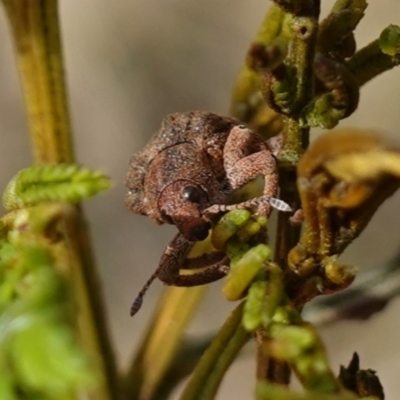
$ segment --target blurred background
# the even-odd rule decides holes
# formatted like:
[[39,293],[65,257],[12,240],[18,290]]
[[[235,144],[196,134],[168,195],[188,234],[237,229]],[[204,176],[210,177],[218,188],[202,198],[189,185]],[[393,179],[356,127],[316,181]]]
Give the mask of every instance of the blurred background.
[[[183,0],[142,0],[110,2],[103,0],[60,0],[60,11],[71,108],[78,160],[89,167],[101,169],[111,176],[114,184],[110,191],[86,202],[85,206],[92,231],[114,345],[121,365],[127,364],[143,332],[162,285],[157,281],[146,296],[142,310],[133,318],[129,318],[129,308],[135,296],[157,265],[163,249],[176,232],[172,227],[159,227],[146,218],[130,214],[124,206],[124,178],[131,155],[142,148],[148,139],[158,128],[163,117],[170,112],[198,109],[226,113],[232,84],[243,61],[245,52],[264,15],[269,2],[259,0],[235,1],[226,0],[194,2]],[[360,354],[362,367],[377,370],[388,399],[395,399],[400,389],[398,374],[400,367],[400,344],[398,340],[400,329],[400,299],[392,302],[384,311],[365,322],[345,322],[321,329],[334,368],[348,363],[354,350]],[[0,131],[2,147],[0,151],[0,188],[20,169],[29,166],[31,161],[25,116],[5,16],[0,15]],[[348,250],[342,258],[343,262],[356,265],[361,269],[376,268],[398,250],[400,245],[400,194],[386,202],[363,234]],[[382,75],[363,88],[359,110],[340,125],[378,129],[397,137],[400,124],[400,67]],[[389,23],[400,24],[400,3],[396,0],[372,1],[356,33],[359,48],[375,39]],[[254,358],[249,351],[230,369],[217,399],[251,399],[255,371]],[[190,329],[195,335],[214,332],[225,319],[233,304],[227,302],[220,293],[221,281],[213,284],[196,320]],[[334,1],[323,0],[323,16],[327,13]]]

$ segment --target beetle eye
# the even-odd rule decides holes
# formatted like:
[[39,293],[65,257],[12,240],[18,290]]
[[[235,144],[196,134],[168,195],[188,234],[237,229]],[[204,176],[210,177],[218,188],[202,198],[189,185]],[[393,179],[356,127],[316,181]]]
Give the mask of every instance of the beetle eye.
[[189,201],[195,203],[201,203],[202,193],[203,195],[202,190],[195,186],[186,186],[185,188],[184,186],[182,193],[183,193],[183,197]]

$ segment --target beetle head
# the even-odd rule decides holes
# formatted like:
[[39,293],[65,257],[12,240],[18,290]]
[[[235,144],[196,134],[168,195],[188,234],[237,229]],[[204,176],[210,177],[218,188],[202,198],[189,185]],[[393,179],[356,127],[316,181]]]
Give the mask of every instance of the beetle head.
[[194,241],[202,240],[206,238],[211,227],[210,222],[204,219],[201,211],[208,207],[209,203],[207,192],[200,186],[188,180],[178,180],[167,185],[162,191],[159,197],[158,206],[163,221],[169,223],[176,225],[181,233],[187,240]]

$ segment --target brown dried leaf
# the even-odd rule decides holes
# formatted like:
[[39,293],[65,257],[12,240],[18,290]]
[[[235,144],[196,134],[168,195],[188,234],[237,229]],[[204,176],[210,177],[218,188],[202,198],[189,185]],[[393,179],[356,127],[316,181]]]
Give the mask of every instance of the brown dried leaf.
[[313,142],[298,165],[298,178],[306,178],[314,189],[324,196],[323,200],[325,207],[352,208],[359,206],[370,197],[379,186],[389,178],[400,179],[400,144],[395,144],[382,135],[374,132],[349,130],[334,131],[321,136]]
[[[289,254],[289,266],[303,277],[319,276],[323,279],[324,287],[319,289],[323,293],[339,290],[347,286],[354,278],[354,270],[336,266],[332,262],[364,229],[380,205],[400,187],[400,144],[392,141],[383,135],[373,132],[350,129],[328,132],[316,139],[305,153],[298,165],[298,186],[304,218],[304,229],[299,243]],[[341,277],[341,271],[345,271],[345,276]]]

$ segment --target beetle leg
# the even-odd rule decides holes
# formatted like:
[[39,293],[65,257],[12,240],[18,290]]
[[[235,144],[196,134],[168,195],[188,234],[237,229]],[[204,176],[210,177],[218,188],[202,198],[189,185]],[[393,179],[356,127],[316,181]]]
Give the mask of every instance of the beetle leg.
[[[131,316],[137,313],[141,307],[144,296],[153,281],[158,278],[163,282],[168,285],[187,287],[202,285],[213,282],[225,276],[229,269],[225,264],[228,262],[228,258],[222,252],[208,253],[197,257],[189,258],[187,257],[195,242],[187,241],[181,234],[177,234],[170,244],[166,247],[157,269],[142,288],[132,305],[131,310]],[[202,269],[194,274],[181,275],[180,271],[185,269],[190,270]]]
[[[224,149],[224,164],[228,180],[234,190],[251,181],[260,175],[264,177],[264,183],[263,196],[269,198],[276,197],[278,189],[278,176],[276,160],[265,141],[259,136],[246,127],[240,126],[236,126],[231,131],[227,139]],[[264,202],[265,211],[269,214],[271,208],[269,204]]]
[[[166,249],[160,261],[158,272],[158,278],[167,285],[182,286],[186,287],[202,285],[215,281],[225,276],[228,270],[225,265],[228,260],[226,256],[221,252],[211,253],[207,253],[198,257],[192,258],[188,258],[187,256],[195,243],[187,241],[181,234],[178,234]],[[180,270],[195,270],[202,269],[194,274],[180,274]]]

